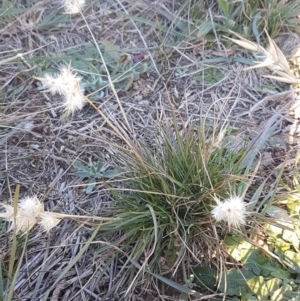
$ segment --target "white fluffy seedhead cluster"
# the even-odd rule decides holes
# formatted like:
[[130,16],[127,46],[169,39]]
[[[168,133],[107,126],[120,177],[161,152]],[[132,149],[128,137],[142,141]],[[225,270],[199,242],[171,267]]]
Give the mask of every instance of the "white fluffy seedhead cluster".
[[83,7],[86,3],[86,1],[84,0],[64,0],[62,1],[65,12],[67,14],[78,14],[76,13],[82,12],[81,11]]
[[227,199],[222,202],[220,200],[216,199],[217,206],[216,204],[211,212],[213,218],[218,222],[223,221],[227,223],[229,227],[234,226],[232,227],[237,228],[240,226],[245,224],[246,222],[246,204],[243,200],[243,198],[236,196],[231,196],[231,197]]
[[53,95],[57,94],[63,96],[64,100],[64,106],[65,114],[68,115],[73,114],[77,111],[82,109],[86,102],[84,94],[84,90],[81,86],[81,78],[72,72],[70,65],[68,66],[64,66],[60,68],[60,73],[54,75],[46,74],[44,78],[37,77],[35,78],[42,82],[43,88],[45,92],[49,92]]
[[40,225],[42,229],[48,232],[57,225],[61,220],[53,216],[53,213],[44,211],[43,206],[36,196],[32,197],[27,197],[23,199],[19,200],[16,213],[13,206],[4,204],[0,204],[7,212],[0,213],[0,217],[11,223],[11,229],[15,229],[17,233],[21,232],[25,233],[30,231],[36,224]]

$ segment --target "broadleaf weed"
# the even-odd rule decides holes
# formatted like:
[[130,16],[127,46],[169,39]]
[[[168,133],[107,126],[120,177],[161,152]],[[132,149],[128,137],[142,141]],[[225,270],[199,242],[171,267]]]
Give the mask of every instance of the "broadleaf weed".
[[119,174],[119,171],[109,169],[109,166],[105,161],[104,157],[101,155],[99,155],[98,160],[96,166],[92,165],[89,167],[87,167],[82,164],[77,160],[73,163],[73,167],[77,170],[77,176],[81,179],[89,178],[89,183],[86,188],[86,193],[89,194],[94,188],[96,184],[97,179],[101,179],[102,178],[107,179],[111,179],[115,177]]

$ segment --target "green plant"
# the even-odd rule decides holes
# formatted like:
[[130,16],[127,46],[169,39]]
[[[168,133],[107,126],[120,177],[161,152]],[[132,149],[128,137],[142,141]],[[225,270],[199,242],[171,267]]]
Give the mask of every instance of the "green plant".
[[[79,178],[89,180],[85,193],[93,192],[98,182],[105,183],[105,191],[110,190],[115,207],[104,208],[113,216],[107,224],[100,217],[88,216],[84,225],[98,224],[92,235],[72,251],[72,257],[45,293],[35,286],[41,300],[47,300],[54,288],[62,285],[61,280],[69,275],[70,268],[76,268],[77,273],[96,246],[97,250],[93,255],[102,263],[94,269],[98,280],[109,271],[114,270],[106,295],[101,297],[104,301],[112,298],[111,293],[120,294],[119,300],[131,300],[131,294],[141,288],[156,288],[162,299],[173,289],[181,295],[173,298],[182,300],[210,298],[199,293],[215,293],[217,289],[231,300],[267,300],[271,298],[296,298],[297,284],[299,280],[299,255],[296,248],[299,244],[298,224],[294,224],[294,236],[287,225],[271,225],[272,219],[264,218],[265,214],[277,219],[276,211],[280,211],[273,203],[277,186],[264,194],[268,178],[256,187],[251,185],[259,166],[259,151],[276,127],[279,114],[273,116],[252,139],[239,141],[240,147],[232,145],[231,138],[234,133],[226,123],[209,124],[208,119],[203,118],[200,125],[187,124],[172,110],[173,117],[171,121],[166,117],[157,127],[153,147],[129,139],[119,124],[112,123],[105,115],[105,106],[90,103],[127,146],[119,146],[116,158],[122,159],[122,173],[116,169],[110,169],[103,156],[99,156],[97,163],[88,165],[75,161],[73,165]],[[244,1],[218,0],[212,1],[178,0],[173,2],[173,7],[160,5],[159,1],[154,2],[138,16],[138,8],[122,13],[118,11],[101,18],[111,20],[115,14],[143,24],[152,31],[147,37],[147,42],[158,47],[126,50],[103,39],[99,45],[95,42],[59,49],[60,43],[52,50],[55,43],[43,50],[48,55],[40,56],[28,56],[32,51],[11,57],[10,51],[0,63],[5,64],[16,60],[26,76],[56,72],[64,64],[70,64],[82,78],[85,95],[92,100],[102,99],[105,88],[112,89],[122,112],[122,105],[114,88],[125,91],[131,87],[133,80],[149,68],[143,60],[137,63],[129,52],[150,51],[155,61],[167,49],[165,59],[166,73],[177,71],[178,77],[194,75],[188,67],[178,63],[175,68],[170,68],[175,57],[168,57],[172,51],[182,54],[191,60],[190,50],[203,42],[205,56],[210,55],[210,50],[215,48],[215,40],[221,47],[230,29],[258,42],[265,27],[271,36],[276,35],[283,27],[296,30],[299,1],[282,1],[252,0]],[[57,15],[58,10],[54,10],[45,18],[43,9],[37,5],[28,24],[25,14],[32,8],[23,9],[23,0],[13,8],[8,1],[4,1],[0,10],[0,28],[17,21],[30,32],[30,40],[37,47],[46,40],[44,35],[58,28],[68,28],[67,15]],[[225,223],[214,219],[212,211],[217,199],[222,201],[234,194],[247,202],[250,218],[239,229],[231,228]],[[10,252],[11,259],[0,266],[0,298],[11,301],[26,247],[21,253],[16,248],[15,234]],[[236,62],[239,58],[229,58],[224,56],[191,62],[191,67],[206,63],[205,69],[193,78],[207,84],[214,84],[224,78],[220,62]],[[249,242],[253,234],[261,216],[264,222],[265,236],[271,251],[266,254]],[[299,185],[279,204],[287,206],[290,215],[299,218]],[[23,74],[17,73],[17,81],[5,81],[12,91],[2,91],[12,99],[18,98],[27,87],[28,81],[16,88]],[[90,25],[86,22],[86,27],[73,27],[72,36],[85,31]],[[154,21],[149,19],[148,8],[154,9],[159,16]],[[127,120],[132,115],[122,114],[129,133],[131,129]],[[239,265],[226,270],[224,261]],[[137,30],[144,43],[143,26]],[[8,171],[10,159],[8,150],[5,159]],[[85,16],[81,14],[76,25],[81,23]],[[154,32],[157,36],[159,43],[150,36]],[[92,0],[87,8],[94,12]],[[115,6],[124,7],[121,0]],[[33,0],[26,0],[27,4],[33,5]],[[129,22],[121,24],[126,30]],[[21,255],[18,264],[16,258]]]
[[28,235],[26,235],[25,239],[21,239],[17,237],[16,233],[14,231],[12,238],[12,244],[10,250],[11,250],[9,259],[8,270],[4,267],[4,262],[0,260],[0,301],[9,301],[13,300],[14,292],[14,288],[17,282],[19,272],[22,265],[28,241]]
[[[285,229],[284,223],[288,220],[285,217],[285,222],[280,226],[271,225],[274,221],[270,220],[265,225],[265,231],[255,235],[253,238],[260,239],[261,243],[265,240],[263,249],[258,248],[254,246],[251,240],[242,238],[236,235],[228,235],[225,240],[228,252],[235,261],[244,265],[242,267],[226,270],[218,275],[215,270],[207,266],[198,266],[193,269],[194,283],[197,286],[215,291],[217,289],[235,300],[241,300],[245,301],[256,300],[265,301],[270,300],[274,301],[289,300],[298,300],[299,296],[299,277],[300,273],[299,264],[299,255],[292,250],[299,245],[299,231],[295,232]],[[220,279],[220,286],[216,287],[218,276]],[[292,223],[287,225],[291,227]]]
[[110,76],[117,89],[127,90],[132,86],[133,80],[141,74],[146,72],[148,70],[147,63],[134,63],[130,55],[126,53],[121,53],[121,48],[112,44],[106,40],[102,40],[101,43],[104,47],[103,59],[104,59],[109,75],[107,74],[106,69],[102,64],[100,71],[102,78],[104,78],[108,84],[107,76]]
[[[7,34],[9,30],[13,32],[24,31],[29,31],[35,36],[35,31],[43,31],[47,33],[47,34],[54,30],[59,30],[63,27],[68,27],[68,16],[64,14],[60,14],[58,9],[52,9],[50,13],[44,14],[45,8],[38,3],[34,3],[34,1],[26,1],[25,7],[21,2],[11,3],[3,1],[0,10],[0,32]],[[1,25],[5,25],[4,27]]]
[[[220,246],[220,240],[225,234],[222,228],[218,227],[212,217],[211,212],[216,203],[215,199],[225,199],[232,195],[244,196],[251,182],[250,172],[253,168],[252,164],[258,149],[271,133],[274,119],[259,134],[261,139],[255,139],[250,143],[249,148],[237,148],[230,143],[231,131],[225,124],[215,124],[209,127],[204,120],[200,127],[191,126],[187,127],[182,126],[177,122],[174,113],[172,125],[158,126],[154,149],[142,144],[135,148],[139,155],[133,152],[123,152],[119,154],[124,163],[124,172],[120,180],[122,185],[121,192],[112,185],[110,190],[116,202],[116,207],[113,212],[119,219],[117,223],[113,222],[101,227],[102,235],[110,237],[114,233],[120,231],[122,236],[111,243],[111,247],[106,246],[99,250],[98,254],[104,254],[111,248],[111,258],[124,257],[125,262],[117,275],[119,281],[116,285],[129,287],[122,297],[126,300],[143,279],[142,284],[148,277],[161,280],[164,284],[177,289],[183,294],[194,295],[200,294],[193,290],[188,275],[192,273],[193,266],[199,264],[197,256],[192,250],[201,249],[203,254],[216,254],[215,265],[220,266],[227,250]],[[160,276],[165,271],[177,271],[175,285],[170,279]],[[125,279],[120,275],[134,275],[128,283],[124,283]],[[202,259],[206,264],[212,264],[209,260]],[[244,229],[242,236],[249,232]],[[190,288],[189,293],[183,288]]]
[[[81,86],[88,95],[90,100],[102,99],[105,94],[104,90],[110,87],[108,76],[110,76],[112,82],[117,90],[126,91],[132,86],[133,81],[148,70],[147,62],[134,62],[130,54],[121,51],[120,47],[116,46],[105,40],[102,40],[100,44],[96,46],[92,44],[88,43],[82,46],[81,49],[68,49],[63,55],[58,53],[54,54],[51,58],[51,62],[49,59],[35,57],[28,62],[34,66],[39,63],[42,67],[39,72],[41,77],[43,77],[47,74],[53,74],[57,73],[57,67],[70,63],[71,68],[81,77]],[[98,46],[102,53],[103,61],[99,56],[97,48]]]
[[[282,185],[288,190],[287,186],[283,184],[281,180],[283,170],[278,176],[279,188],[270,193],[275,197],[270,199],[270,194],[261,200],[258,209],[264,205],[263,212],[272,219],[263,219],[266,221],[258,227],[256,226],[250,237],[246,238],[236,235],[228,235],[225,239],[225,243],[227,247],[227,251],[235,262],[244,265],[241,267],[234,267],[219,274],[209,266],[198,266],[193,269],[194,284],[200,287],[204,287],[212,290],[216,290],[217,279],[220,279],[220,286],[217,288],[222,292],[226,293],[232,300],[254,301],[259,300],[265,301],[270,300],[279,301],[283,300],[290,301],[296,301],[300,299],[299,288],[300,269],[299,260],[300,260],[299,251],[300,232],[299,223],[299,199],[297,189],[283,192]],[[295,168],[294,186],[298,187],[298,172]],[[265,186],[265,181],[260,185]]]
[[115,177],[118,175],[118,171],[109,169],[109,166],[105,161],[104,157],[101,155],[99,155],[98,160],[96,166],[92,165],[89,167],[87,167],[83,165],[78,161],[77,160],[73,163],[73,167],[77,169],[77,173],[76,173],[79,178],[82,179],[88,178],[89,182],[86,188],[86,194],[91,193],[94,188],[96,184],[96,180],[102,178],[106,179],[110,179]]
[[224,78],[224,74],[220,69],[212,67],[208,67],[208,68],[204,70],[202,74],[201,73],[198,75],[194,76],[194,80],[201,81],[201,82],[204,81],[204,83],[209,84],[214,84],[218,82]]
[[204,1],[204,3],[200,4],[196,1],[192,1],[190,5],[185,7],[180,11],[181,23],[187,15],[196,27],[202,24],[207,14],[208,9],[211,10],[210,16],[213,26],[211,29],[215,28],[215,33],[210,31],[209,35],[213,37],[216,32],[218,36],[213,38],[221,39],[223,35],[228,36],[229,31],[234,31],[242,35],[247,38],[253,37],[258,43],[265,28],[273,39],[281,30],[287,30],[295,32],[299,30],[297,26],[298,22],[298,16],[300,12],[300,4],[298,0],[290,1],[289,2],[282,0],[253,0],[241,1],[219,0],[213,1]]
[[[14,288],[17,282],[18,275],[20,270],[25,253],[28,240],[28,232],[26,236],[20,237],[17,236],[17,231],[14,229],[12,237],[9,255],[8,262],[0,261],[0,301],[12,301],[14,293]],[[20,189],[18,184],[15,191],[14,200],[14,207],[16,207],[18,202]]]

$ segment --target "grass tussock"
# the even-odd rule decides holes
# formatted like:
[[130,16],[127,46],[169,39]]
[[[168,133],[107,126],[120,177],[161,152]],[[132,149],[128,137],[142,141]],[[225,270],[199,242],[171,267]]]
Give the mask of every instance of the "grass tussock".
[[128,255],[128,261],[121,270],[132,268],[132,260],[144,263],[138,268],[135,264],[134,281],[127,293],[135,289],[141,279],[145,280],[145,271],[152,275],[162,275],[176,272],[177,283],[184,283],[189,279],[185,278],[192,273],[192,267],[200,263],[214,266],[221,269],[226,255],[225,247],[220,243],[226,233],[230,232],[239,233],[246,223],[246,204],[244,198],[249,177],[242,163],[247,152],[245,148],[236,147],[230,143],[231,131],[224,123],[210,127],[205,125],[205,121],[199,126],[182,127],[174,118],[172,123],[165,126],[158,125],[155,147],[140,144],[136,149],[138,159],[133,152],[120,153],[125,166],[119,184],[121,188],[116,189],[110,188],[116,202],[116,215],[120,220],[103,226],[100,231],[105,233],[122,232],[122,237],[111,243]]

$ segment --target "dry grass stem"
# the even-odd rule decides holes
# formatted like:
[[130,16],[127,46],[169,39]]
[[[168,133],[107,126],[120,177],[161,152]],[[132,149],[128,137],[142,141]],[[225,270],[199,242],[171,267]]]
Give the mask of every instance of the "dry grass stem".
[[238,34],[234,33],[239,39],[227,38],[230,40],[246,49],[257,52],[263,55],[264,60],[251,67],[245,68],[245,70],[249,70],[257,68],[263,68],[265,67],[274,72],[275,75],[266,76],[266,77],[274,79],[281,82],[292,84],[299,84],[300,82],[298,78],[291,72],[290,66],[285,56],[280,49],[266,32],[269,44],[267,49],[263,48],[262,46],[255,43],[246,39]]

